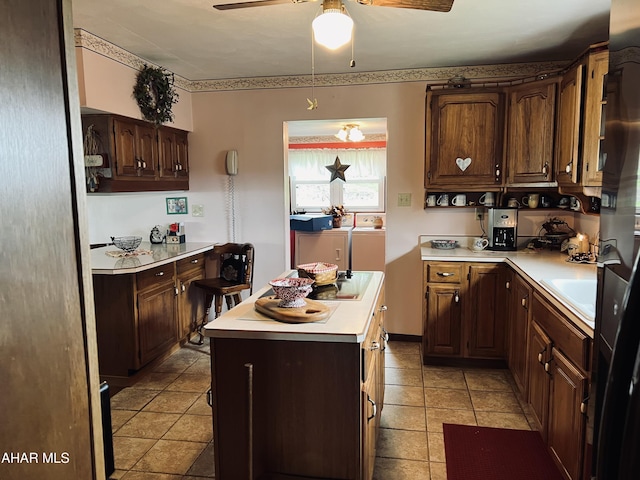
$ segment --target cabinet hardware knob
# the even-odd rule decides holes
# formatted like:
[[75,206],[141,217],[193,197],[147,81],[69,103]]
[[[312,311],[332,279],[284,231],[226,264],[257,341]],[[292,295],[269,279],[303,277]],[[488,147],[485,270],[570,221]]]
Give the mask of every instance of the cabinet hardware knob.
[[459,303],[460,299],[459,295],[459,291],[457,289],[454,294],[454,301],[457,303]]
[[388,309],[389,308],[385,305],[381,305],[379,309],[380,312],[386,312]]
[[449,272],[437,272],[437,275],[441,277],[448,277],[453,276],[456,274]]
[[194,259],[189,263],[196,264],[200,261],[198,259]]
[[372,351],[380,349],[380,343],[375,341],[373,341],[369,347],[369,350]]
[[538,356],[538,362],[541,363],[542,363],[542,353],[539,353]]
[[566,166],[565,168],[565,172],[568,174],[571,174],[573,166],[572,165],[573,162],[569,162]]
[[550,370],[550,361],[549,361],[544,364],[544,369],[546,373],[547,371],[547,374]]
[[161,276],[164,276],[165,273],[162,271],[158,272],[154,275],[159,277]]
[[548,176],[548,162],[545,162],[545,163],[542,170],[543,175],[546,177]]
[[174,295],[177,296],[179,295],[179,291],[177,287],[174,287]]
[[587,412],[587,403],[583,401],[580,406],[580,411],[582,414],[586,414]]
[[367,417],[367,422],[368,422],[374,418],[376,416],[377,412],[377,407],[376,403],[372,400],[368,394],[367,395],[367,400],[372,406],[372,415]]
[[509,290],[511,286],[509,281],[506,281],[505,286],[506,289]]
[[181,282],[181,290],[182,292],[186,292],[186,288],[185,284]]

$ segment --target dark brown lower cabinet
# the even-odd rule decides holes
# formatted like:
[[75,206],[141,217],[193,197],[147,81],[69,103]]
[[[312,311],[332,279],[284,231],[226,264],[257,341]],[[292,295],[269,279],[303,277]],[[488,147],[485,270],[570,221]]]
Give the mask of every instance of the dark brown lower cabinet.
[[567,480],[578,480],[582,478],[587,417],[588,381],[588,370],[590,350],[590,338],[578,329],[554,307],[539,295],[535,293],[533,303],[533,319],[529,333],[528,357],[529,361],[529,401],[543,437],[547,444],[554,460]]

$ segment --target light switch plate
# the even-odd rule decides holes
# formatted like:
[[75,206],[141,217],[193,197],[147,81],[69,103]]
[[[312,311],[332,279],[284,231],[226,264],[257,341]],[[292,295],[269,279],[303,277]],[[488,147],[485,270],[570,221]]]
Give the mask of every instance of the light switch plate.
[[411,193],[399,193],[398,196],[398,206],[411,206]]

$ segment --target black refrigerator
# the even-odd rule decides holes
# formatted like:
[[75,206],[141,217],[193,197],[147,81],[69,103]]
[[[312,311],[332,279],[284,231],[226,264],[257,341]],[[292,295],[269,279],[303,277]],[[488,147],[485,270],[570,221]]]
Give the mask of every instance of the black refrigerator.
[[640,479],[640,268],[638,254],[640,239],[639,159],[640,155],[640,6],[637,0],[611,0],[609,70],[605,84],[606,118],[600,158],[603,174],[598,265],[598,292],[594,346],[592,387],[593,409],[589,418],[592,444],[592,478],[599,480]]

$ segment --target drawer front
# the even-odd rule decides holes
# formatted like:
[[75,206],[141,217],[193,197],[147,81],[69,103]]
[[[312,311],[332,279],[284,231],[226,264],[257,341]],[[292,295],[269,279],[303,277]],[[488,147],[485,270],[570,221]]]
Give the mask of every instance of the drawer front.
[[461,283],[462,281],[464,269],[464,263],[446,262],[448,263],[429,263],[427,266],[427,281],[430,283]]
[[187,258],[182,259],[176,262],[177,274],[179,275],[183,273],[188,272],[192,270],[196,270],[203,269],[205,264],[205,253],[194,255]]
[[533,317],[547,333],[551,340],[555,348],[561,351],[576,365],[584,371],[588,372],[590,368],[590,360],[589,355],[590,341],[589,337],[575,326],[552,306],[542,297],[536,293],[533,299]]
[[174,263],[169,263],[158,267],[140,272],[136,274],[137,287],[139,291],[165,283],[174,282]]

